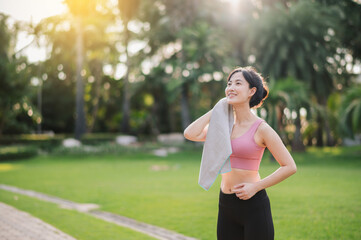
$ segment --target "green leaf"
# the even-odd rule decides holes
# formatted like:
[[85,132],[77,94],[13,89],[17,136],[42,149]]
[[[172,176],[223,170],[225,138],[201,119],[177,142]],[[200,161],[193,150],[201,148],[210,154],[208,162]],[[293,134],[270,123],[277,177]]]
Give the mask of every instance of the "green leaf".
[[361,100],[359,99],[357,100],[355,100],[355,105],[352,117],[352,130],[355,132],[359,132],[361,129]]

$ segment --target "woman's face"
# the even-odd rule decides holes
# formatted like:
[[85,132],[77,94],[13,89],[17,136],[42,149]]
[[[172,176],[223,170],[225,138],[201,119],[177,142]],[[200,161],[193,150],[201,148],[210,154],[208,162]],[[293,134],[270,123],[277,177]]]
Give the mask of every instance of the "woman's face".
[[232,75],[232,76],[228,82],[225,91],[226,96],[228,104],[242,104],[246,103],[249,104],[249,101],[252,96],[256,91],[256,88],[254,87],[250,89],[249,87],[249,83],[245,80],[242,73],[241,72],[237,72]]

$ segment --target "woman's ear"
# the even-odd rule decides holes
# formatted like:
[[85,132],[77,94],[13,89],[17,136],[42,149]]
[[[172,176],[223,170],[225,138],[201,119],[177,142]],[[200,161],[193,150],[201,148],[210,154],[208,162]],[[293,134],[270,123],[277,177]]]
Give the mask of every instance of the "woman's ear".
[[249,96],[251,97],[256,93],[257,89],[258,88],[254,87],[250,89],[250,95]]

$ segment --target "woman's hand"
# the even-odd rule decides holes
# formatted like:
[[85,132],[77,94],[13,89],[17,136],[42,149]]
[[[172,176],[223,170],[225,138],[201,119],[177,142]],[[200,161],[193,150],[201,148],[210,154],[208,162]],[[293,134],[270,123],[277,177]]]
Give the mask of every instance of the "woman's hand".
[[234,187],[231,191],[235,193],[237,197],[241,199],[242,200],[247,200],[254,196],[259,190],[256,184],[254,183],[242,183],[234,186]]

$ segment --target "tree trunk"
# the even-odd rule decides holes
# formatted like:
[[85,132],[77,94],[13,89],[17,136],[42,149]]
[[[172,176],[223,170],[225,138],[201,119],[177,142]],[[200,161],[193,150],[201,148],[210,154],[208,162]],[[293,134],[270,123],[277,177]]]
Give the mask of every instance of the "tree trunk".
[[40,77],[39,80],[39,82],[37,94],[37,106],[41,119],[39,122],[37,119],[37,134],[41,134],[42,132],[42,89],[43,81]]
[[335,144],[335,140],[331,133],[331,132],[328,116],[327,114],[325,120],[325,124],[326,140],[326,145],[329,146],[334,146]]
[[182,126],[183,130],[188,127],[188,125],[191,123],[190,120],[189,110],[188,97],[189,88],[188,90],[188,84],[184,82],[181,87],[182,87],[181,96],[181,108]]
[[324,146],[323,139],[323,120],[321,116],[317,116],[317,124],[318,122],[316,133],[316,146],[318,147],[322,147]]
[[301,124],[300,111],[298,108],[297,112],[297,116],[295,120],[295,124],[296,128],[292,144],[292,151],[303,152],[305,151],[305,147],[302,140],[302,137],[300,129],[301,129]]
[[[316,132],[316,137],[317,141],[316,146],[319,147],[323,147],[324,145],[324,140],[323,138],[325,125],[327,121],[327,116],[321,116],[320,112],[317,117],[317,122],[318,124]],[[327,98],[319,95],[316,99],[317,99],[318,104],[324,107],[327,105]]]
[[8,110],[8,107],[4,107],[6,108],[4,109],[3,110],[2,116],[0,113],[0,136],[2,136],[3,130],[5,125],[6,119],[6,117],[5,116]]
[[172,105],[174,104],[171,104],[173,103],[169,104],[168,109],[169,128],[170,133],[171,132],[174,132],[176,129],[177,124],[176,121],[176,112],[174,107]]
[[81,20],[82,19],[76,18],[76,58],[77,62],[76,71],[76,105],[75,128],[75,138],[79,140],[80,140],[86,129],[85,117],[84,106],[84,86],[83,79],[81,73],[83,66],[84,59],[83,54],[83,34]]
[[96,59],[93,62],[93,75],[95,79],[95,95],[93,99],[94,104],[88,129],[88,131],[89,133],[93,131],[95,124],[99,107],[99,102],[101,93],[100,88],[102,80],[102,64],[100,60]]
[[39,80],[37,92],[37,107],[39,112],[40,118],[40,122],[37,118],[37,134],[41,134],[42,132],[42,123],[43,119],[42,112],[42,96],[43,80],[41,76],[42,66],[43,64],[39,62],[38,63],[37,75]]
[[[182,127],[182,131],[186,129],[191,122],[190,120],[189,107],[189,87],[188,83],[183,80],[183,82],[181,86],[181,111]],[[182,47],[180,59],[183,66],[185,65],[185,55],[183,47],[184,47],[182,42]],[[182,75],[181,73],[181,77],[183,77]]]
[[159,126],[158,122],[159,124],[158,118],[159,116],[158,107],[159,109],[157,101],[155,101],[151,109],[151,116],[150,114],[151,122],[151,132],[153,136],[158,136],[160,133]]
[[289,143],[287,136],[285,132],[285,128],[283,122],[284,113],[284,109],[287,108],[283,105],[279,105],[276,109],[277,109],[277,124],[278,130],[277,128],[278,133],[285,145],[288,145]]
[[128,51],[129,33],[128,26],[128,22],[124,22],[125,28],[125,42],[124,42],[126,58],[126,66],[127,68],[126,73],[124,77],[123,92],[123,97],[122,108],[123,116],[121,126],[121,132],[126,133],[130,133],[130,127],[129,123],[130,113],[130,102],[129,83],[129,79],[130,63]]

